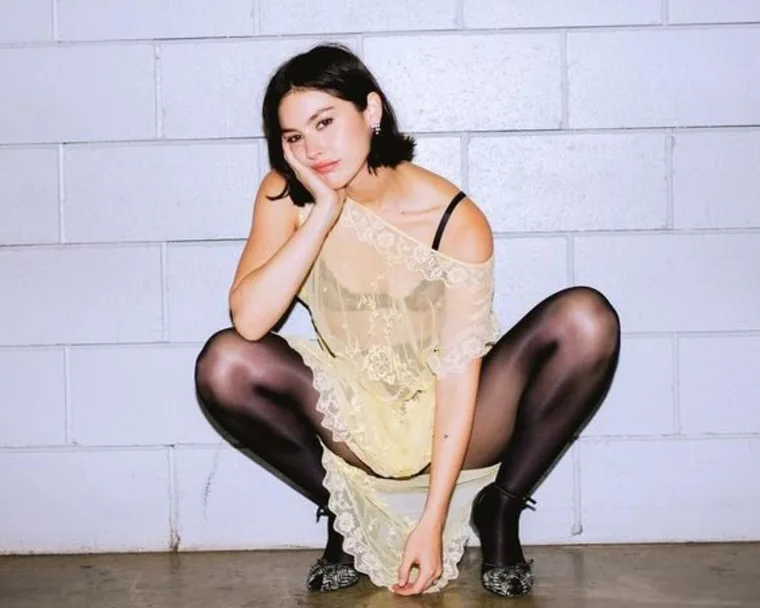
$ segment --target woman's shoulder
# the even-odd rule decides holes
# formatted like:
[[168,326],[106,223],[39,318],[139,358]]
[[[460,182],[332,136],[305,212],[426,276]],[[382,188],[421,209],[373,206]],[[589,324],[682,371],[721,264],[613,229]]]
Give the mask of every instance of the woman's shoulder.
[[[465,192],[465,197],[457,203],[446,224],[440,244],[439,251],[444,254],[467,263],[481,263],[489,260],[493,253],[493,235],[487,216],[476,202]],[[434,210],[434,216],[440,219],[448,206],[461,190],[458,186],[449,180],[429,170],[412,163],[407,163],[406,170],[415,184],[416,198],[426,201]]]
[[285,214],[296,226],[302,221],[303,207],[298,207],[293,201],[289,194],[285,194],[287,185],[285,178],[275,170],[271,169],[263,177],[260,182],[256,200],[256,206],[261,208],[266,213],[271,212],[279,214]]
[[[285,190],[287,183],[285,179],[280,173],[273,169],[270,169],[261,180],[259,187],[260,192],[270,198],[279,197]],[[292,203],[291,196],[287,195],[281,198],[277,198],[276,200],[281,200]]]

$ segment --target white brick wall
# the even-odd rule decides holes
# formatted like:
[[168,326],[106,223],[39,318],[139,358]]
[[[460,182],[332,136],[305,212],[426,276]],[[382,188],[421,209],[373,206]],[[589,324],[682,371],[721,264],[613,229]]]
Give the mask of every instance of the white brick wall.
[[6,144],[42,142],[49,143],[66,143],[74,141],[93,141],[144,139],[154,138],[156,133],[155,61],[152,46],[147,44],[89,45],[74,46],[54,44],[46,46],[13,46],[0,49],[0,70],[5,84],[0,91],[0,105],[3,109],[3,118],[0,122],[0,141]]
[[755,59],[760,53],[760,37],[755,27],[732,27],[710,28],[701,27],[692,29],[654,29],[627,31],[601,31],[568,33],[567,40],[568,86],[569,90],[568,107],[570,128],[606,128],[720,126],[760,123],[760,80]]
[[[393,101],[403,127],[418,136],[419,162],[462,185],[486,211],[497,235],[497,309],[508,327],[545,296],[569,284],[592,284],[606,293],[622,315],[624,341],[619,371],[604,407],[536,493],[541,508],[524,516],[526,542],[559,543],[760,539],[760,391],[756,382],[760,349],[760,140],[760,5],[753,0],[596,0],[487,2],[483,0],[322,2],[253,0],[176,2],[69,0],[6,0],[0,6],[0,481],[8,491],[0,503],[0,552],[136,551],[315,546],[323,541],[323,527],[312,524],[313,508],[294,491],[221,441],[197,408],[192,383],[193,360],[208,334],[228,324],[225,294],[250,223],[252,195],[268,164],[261,139],[260,104],[267,77],[281,61],[321,40],[341,40],[363,56]],[[298,306],[281,331],[314,336],[306,311]]]

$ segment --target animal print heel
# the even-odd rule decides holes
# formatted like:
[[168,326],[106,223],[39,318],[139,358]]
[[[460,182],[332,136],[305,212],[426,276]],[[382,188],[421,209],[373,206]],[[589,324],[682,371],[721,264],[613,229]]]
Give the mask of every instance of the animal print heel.
[[481,540],[483,559],[481,570],[481,582],[484,588],[493,594],[504,597],[518,597],[526,595],[531,592],[534,582],[532,567],[533,560],[517,562],[513,564],[501,565],[491,563],[486,559],[495,554],[494,538],[495,518],[499,513],[484,513],[482,508],[484,500],[489,493],[498,492],[509,501],[520,501],[520,510],[528,508],[535,510],[535,501],[529,497],[519,497],[493,483],[483,487],[474,502],[473,509],[472,522]]
[[[330,561],[322,557],[316,563],[311,566],[307,578],[307,587],[312,591],[334,591],[348,587],[358,583],[359,579],[359,573],[351,563],[339,561],[338,562]],[[316,515],[316,521],[319,522],[320,518],[324,516],[330,517],[330,513],[327,508],[323,506],[319,506]]]

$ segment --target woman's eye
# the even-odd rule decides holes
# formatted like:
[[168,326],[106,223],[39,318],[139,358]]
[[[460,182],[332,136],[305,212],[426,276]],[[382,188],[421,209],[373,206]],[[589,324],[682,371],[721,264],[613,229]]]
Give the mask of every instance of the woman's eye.
[[317,127],[319,128],[323,128],[327,126],[333,122],[333,118],[326,118],[321,120],[317,123]]
[[286,142],[290,144],[298,143],[296,142],[299,140],[300,136],[296,135],[291,136],[287,137],[286,138]]

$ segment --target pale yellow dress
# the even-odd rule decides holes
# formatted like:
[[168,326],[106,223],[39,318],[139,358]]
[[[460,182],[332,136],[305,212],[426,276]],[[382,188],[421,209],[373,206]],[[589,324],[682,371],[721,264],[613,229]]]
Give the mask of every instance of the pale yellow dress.
[[[313,371],[314,385],[320,394],[317,409],[324,414],[324,426],[382,478],[366,474],[326,449],[322,460],[327,473],[324,484],[330,493],[329,507],[337,516],[336,527],[345,538],[344,549],[355,557],[355,566],[377,585],[389,587],[396,583],[405,540],[422,512],[430,477],[420,473],[431,461],[436,376],[460,372],[468,361],[485,354],[500,336],[500,327],[493,310],[493,257],[481,264],[465,263],[432,249],[349,198],[330,232],[298,296],[310,310],[319,341],[283,335]],[[443,534],[443,574],[431,591],[439,590],[458,575],[458,565],[468,536],[471,502],[478,490],[495,478],[497,466],[460,472]],[[299,211],[302,224],[313,206],[307,205]]]

